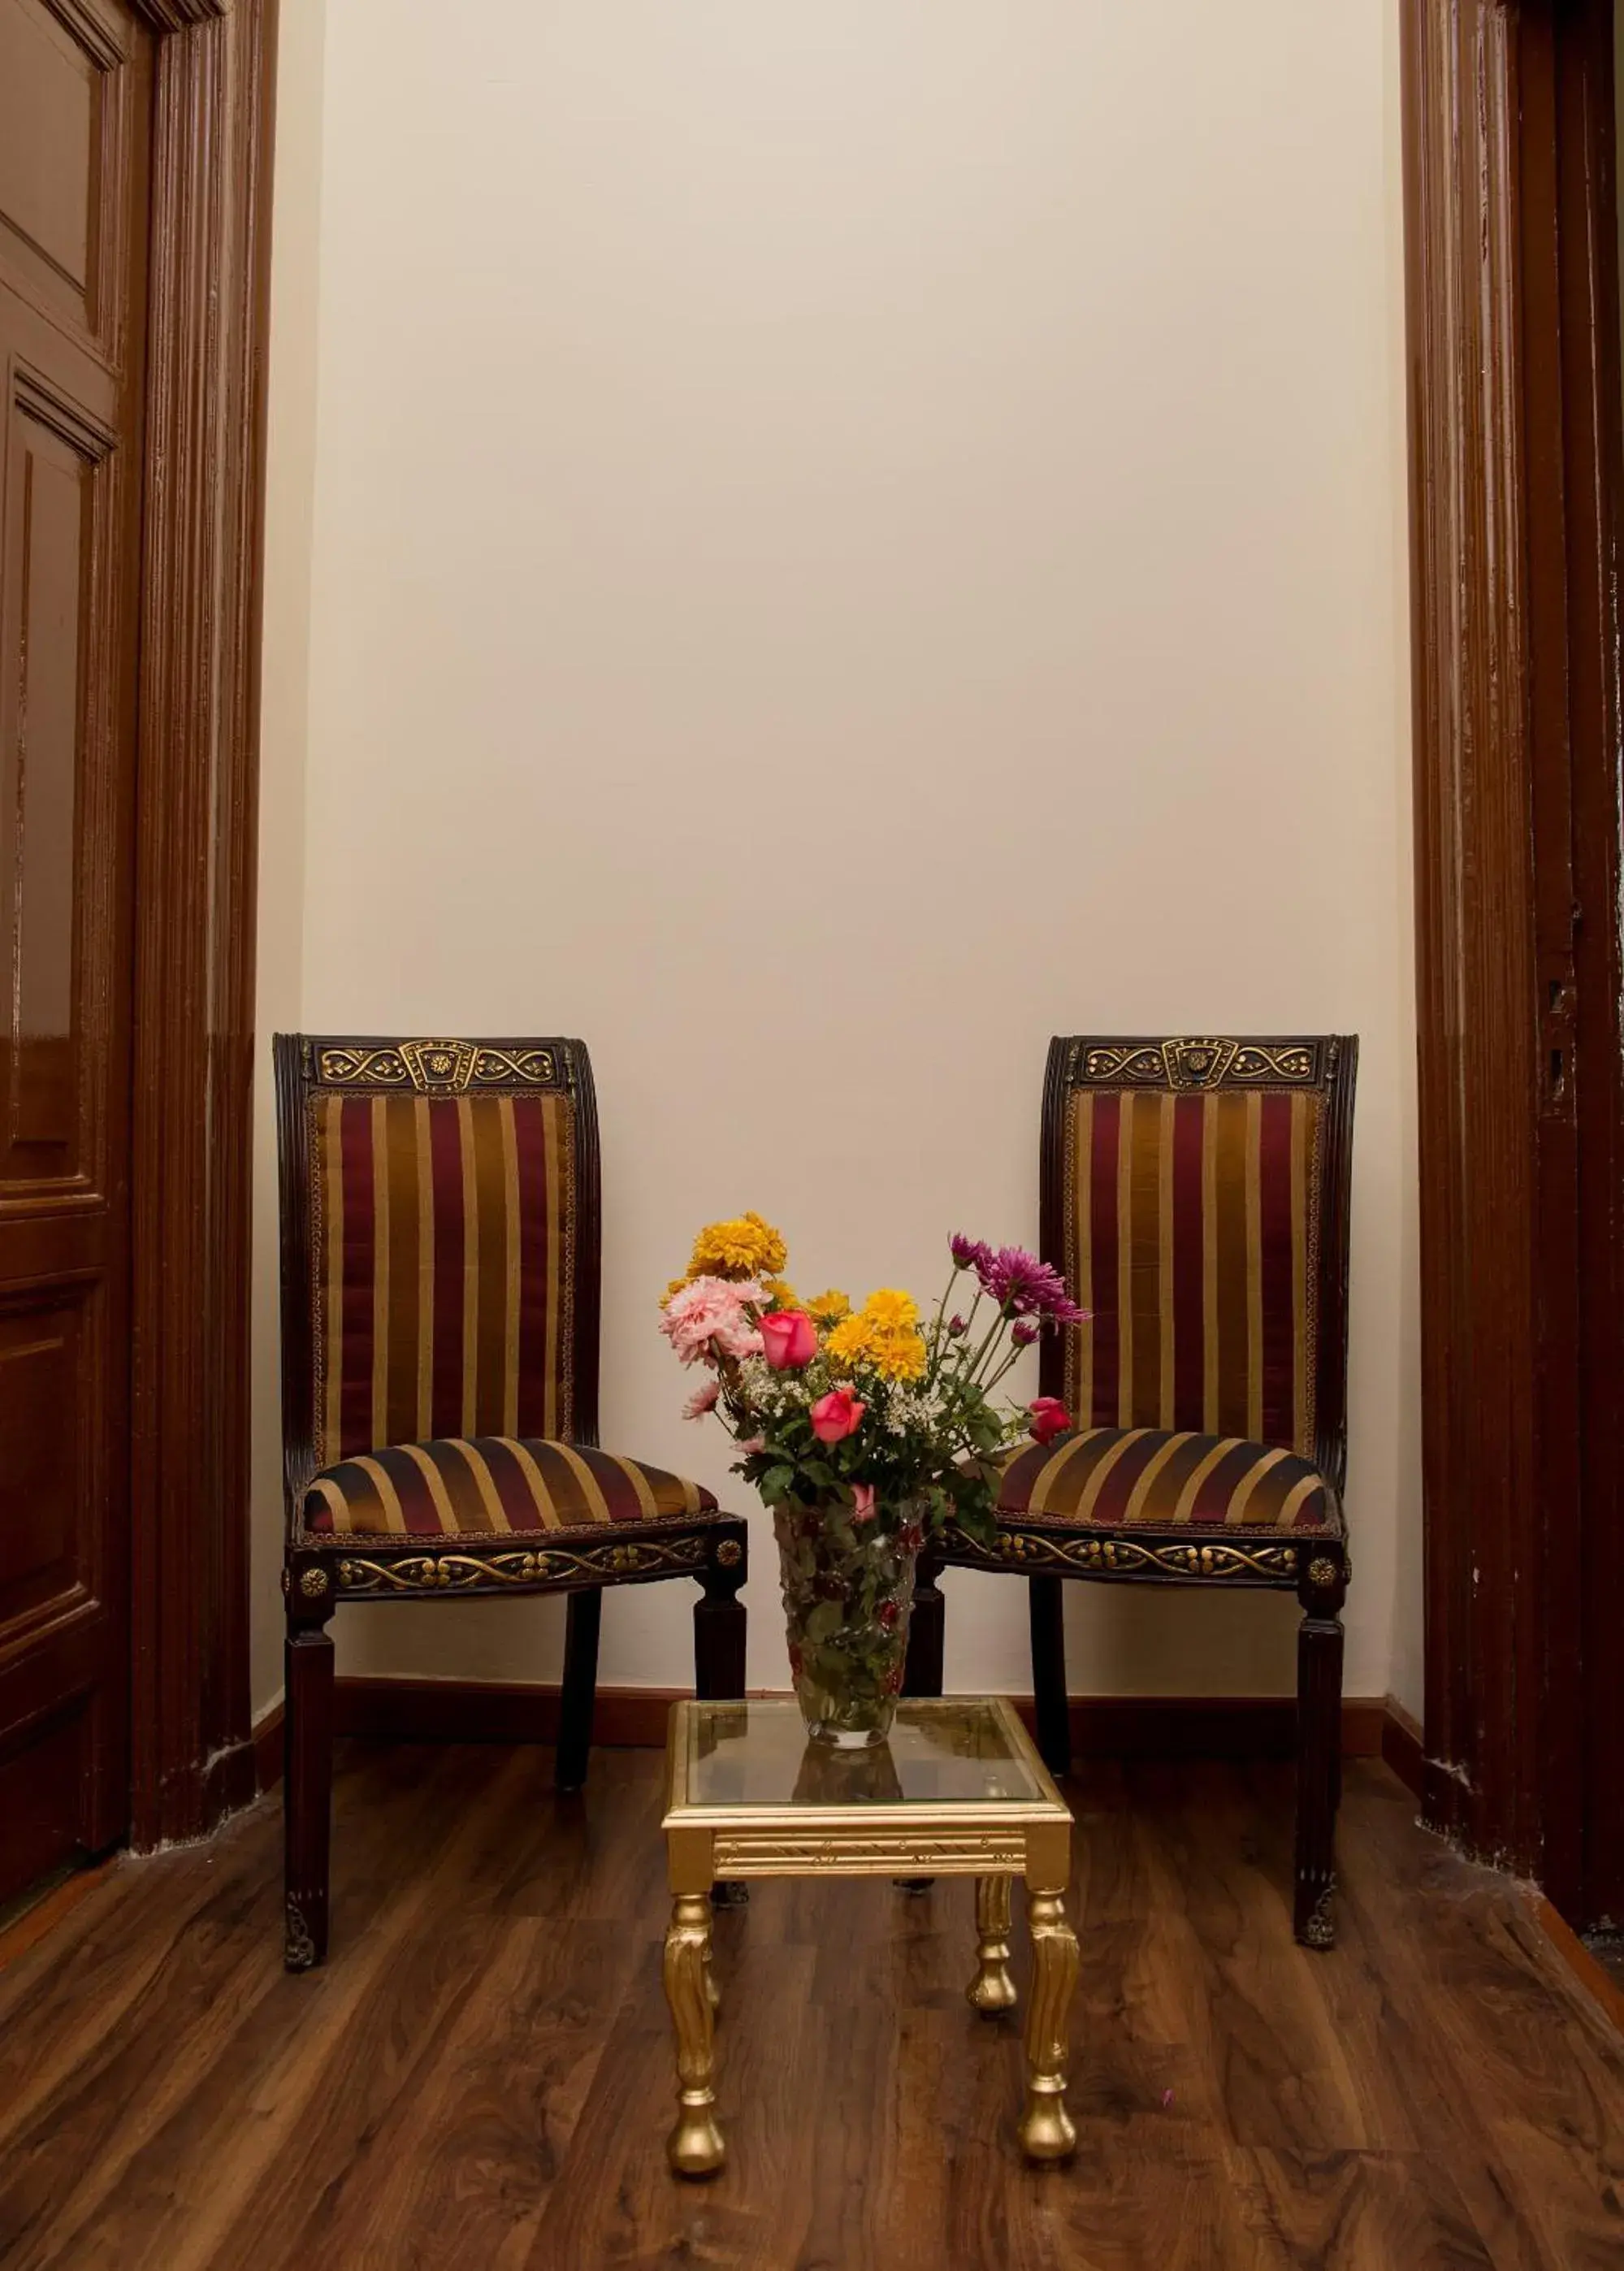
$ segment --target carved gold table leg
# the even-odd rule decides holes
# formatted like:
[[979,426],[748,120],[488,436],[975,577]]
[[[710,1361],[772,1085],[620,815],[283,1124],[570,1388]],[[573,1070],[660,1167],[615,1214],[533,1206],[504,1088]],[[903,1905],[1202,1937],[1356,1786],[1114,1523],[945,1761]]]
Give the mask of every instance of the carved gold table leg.
[[1029,1890],[1028,1911],[1034,1960],[1034,1982],[1024,2039],[1027,2069],[1025,2102],[1019,2126],[1020,2143],[1029,2158],[1054,2161],[1067,2156],[1076,2147],[1076,2133],[1065,2106],[1069,2007],[1078,1967],[1078,1942],[1065,1916],[1063,1896],[1059,1891]]
[[1017,1992],[1008,1967],[1010,1953],[1009,1942],[1011,1921],[1011,1880],[1007,1874],[976,1879],[976,1907],[978,1970],[966,1991],[967,1999],[977,2011],[991,2015],[1014,2008]]
[[707,2176],[719,2168],[725,2157],[725,2144],[714,2118],[713,1989],[710,1969],[711,1910],[708,1895],[682,1894],[675,1897],[672,1921],[665,1942],[664,1984],[677,2038],[678,2118],[667,2141],[667,2157],[673,2171],[688,2176]]

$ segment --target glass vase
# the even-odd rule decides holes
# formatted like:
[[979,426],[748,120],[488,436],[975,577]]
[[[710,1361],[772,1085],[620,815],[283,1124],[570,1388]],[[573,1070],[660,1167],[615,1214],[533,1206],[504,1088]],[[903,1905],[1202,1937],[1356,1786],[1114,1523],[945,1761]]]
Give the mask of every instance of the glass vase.
[[790,1662],[796,1696],[811,1740],[846,1749],[860,1749],[884,1742],[892,1724],[902,1683],[915,1567],[922,1532],[905,1515],[900,1522],[883,1512],[867,1523],[854,1523],[850,1506],[775,1508]]

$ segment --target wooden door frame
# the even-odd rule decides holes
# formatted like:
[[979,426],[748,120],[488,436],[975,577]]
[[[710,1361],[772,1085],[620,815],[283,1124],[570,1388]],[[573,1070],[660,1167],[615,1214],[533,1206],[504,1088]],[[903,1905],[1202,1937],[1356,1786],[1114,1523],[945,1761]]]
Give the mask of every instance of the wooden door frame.
[[131,1840],[139,1849],[203,1835],[253,1793],[248,1667],[250,1268],[259,647],[274,0],[133,0],[156,36],[140,687],[138,747],[132,1143]]
[[1624,1570],[1619,1510],[1620,1116],[1617,530],[1620,389],[1613,164],[1610,0],[1402,0],[1412,532],[1427,1648],[1425,1814],[1474,1852],[1537,1878],[1576,1924],[1600,1914],[1598,1858],[1585,1796],[1609,1712],[1624,1721],[1624,1687],[1603,1708],[1600,1605],[1615,1612]]

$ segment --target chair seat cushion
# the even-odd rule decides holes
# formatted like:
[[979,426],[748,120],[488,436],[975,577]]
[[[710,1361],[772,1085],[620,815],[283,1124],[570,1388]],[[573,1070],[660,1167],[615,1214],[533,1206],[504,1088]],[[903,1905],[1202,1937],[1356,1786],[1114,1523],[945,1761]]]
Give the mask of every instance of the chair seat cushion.
[[306,1534],[444,1536],[545,1532],[704,1515],[717,1511],[717,1500],[699,1485],[640,1461],[592,1448],[534,1438],[481,1436],[443,1438],[376,1449],[332,1465],[312,1479],[303,1500],[302,1526]]
[[1243,1439],[1145,1428],[1083,1429],[1017,1453],[1005,1467],[996,1510],[1001,1520],[1042,1521],[1101,1529],[1176,1529],[1341,1536],[1344,1522],[1336,1493],[1315,1466],[1288,1450]]

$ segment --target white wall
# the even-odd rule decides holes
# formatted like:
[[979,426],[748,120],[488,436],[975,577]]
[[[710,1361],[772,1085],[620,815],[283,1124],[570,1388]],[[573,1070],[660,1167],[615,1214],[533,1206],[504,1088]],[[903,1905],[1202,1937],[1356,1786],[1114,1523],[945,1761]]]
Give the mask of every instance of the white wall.
[[[753,1205],[785,1226],[800,1284],[936,1285],[949,1230],[1032,1236],[1039,1079],[1052,1031],[1353,1029],[1364,1042],[1356,1148],[1349,1693],[1387,1689],[1402,1535],[1417,1522],[1401,342],[1391,7],[969,0],[490,0],[464,31],[421,0],[347,0],[327,17],[321,139],[316,411],[273,436],[273,475],[314,472],[308,708],[266,756],[290,797],[305,731],[302,970],[270,907],[264,946],[311,1028],[572,1031],[592,1043],[605,1126],[605,1440],[695,1471],[736,1501],[719,1434],[689,1426],[652,1304],[700,1220]],[[1292,1686],[1293,1612],[1285,1602],[1068,1589],[1075,1689],[1254,1693]],[[555,1677],[562,1606],[500,1602],[339,1618],[346,1667]],[[1024,1590],[1008,1580],[950,1577],[949,1682],[1026,1686]],[[601,1662],[606,1682],[678,1683],[689,1660],[686,1587],[611,1594]],[[752,1680],[784,1684],[770,1532],[762,1521],[750,1597]],[[313,197],[283,104],[277,218]],[[277,371],[305,336],[280,299]]]

